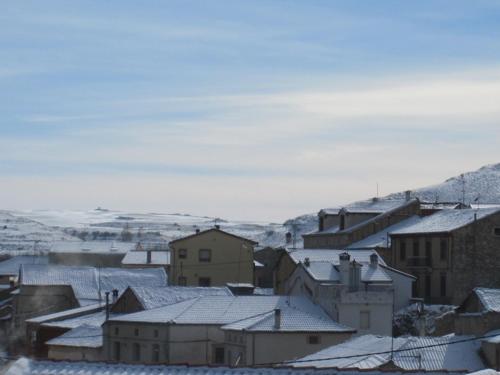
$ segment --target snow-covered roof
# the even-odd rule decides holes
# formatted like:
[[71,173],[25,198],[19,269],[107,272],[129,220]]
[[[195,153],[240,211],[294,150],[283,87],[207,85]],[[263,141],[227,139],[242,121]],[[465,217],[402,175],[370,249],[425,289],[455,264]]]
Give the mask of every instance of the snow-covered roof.
[[283,307],[280,312],[280,316],[281,323],[278,330],[275,326],[275,311],[268,312],[220,327],[224,330],[231,330],[255,332],[274,332],[278,331],[287,332],[353,332],[353,329],[336,322],[322,314],[313,314],[301,311],[293,307]]
[[26,320],[27,323],[46,323],[59,320],[68,319],[78,316],[89,314],[100,311],[104,308],[104,302],[98,303],[81,307],[70,309],[55,313],[40,316]]
[[393,356],[394,365],[406,370],[420,370],[434,371],[445,370],[456,371],[460,370],[475,371],[485,367],[478,352],[480,344],[479,340],[473,340],[474,336],[459,336],[451,335],[440,337],[403,337],[393,338],[386,336],[365,335],[353,338],[345,342],[322,350],[314,354],[302,358],[294,362],[286,362],[286,364],[298,367],[341,368],[374,369],[390,362],[391,356],[391,347],[394,351]]
[[46,342],[47,345],[52,346],[86,347],[87,348],[99,348],[103,346],[103,332],[100,326],[82,325]]
[[494,344],[500,344],[500,329],[499,329],[488,332],[483,336],[487,337],[481,341],[483,341]]
[[[316,375],[332,375],[331,369],[297,368],[280,368],[272,367],[266,368],[262,367],[256,368],[236,367],[180,366],[128,364],[119,363],[85,362],[43,361],[38,361],[25,358],[20,358],[7,369],[5,375],[67,375],[71,374],[88,375]],[[336,370],[334,374],[341,375],[377,375],[384,374],[401,375],[405,373],[404,371],[382,371]],[[445,372],[426,373],[429,375],[436,374],[445,374]]]
[[[332,330],[335,326],[337,331],[352,331],[352,329],[338,324],[331,320],[321,308],[304,297],[276,296],[206,296],[159,308],[110,318],[111,321],[171,323],[176,324],[203,324],[226,325],[244,320],[271,313],[278,308],[283,311],[287,310],[282,317],[283,327],[299,327],[304,321],[306,316],[310,316],[311,325],[315,324],[316,328],[320,327],[322,321],[325,330]],[[268,323],[262,322],[263,327]]]
[[172,240],[170,244],[185,240],[211,232],[219,233],[228,236],[244,241],[253,245],[257,245],[259,243],[257,242],[247,238],[245,238],[236,234],[228,232],[219,228],[209,228],[209,229],[198,232]]
[[51,247],[50,252],[61,252],[63,253],[70,252],[81,253],[79,252],[88,253],[126,253],[136,249],[137,244],[132,242],[112,241],[55,241]]
[[151,261],[149,264],[147,261],[147,255],[148,251],[129,251],[122,260],[122,265],[156,265],[163,266],[170,265],[170,251],[150,251],[151,255]]
[[445,209],[424,218],[416,223],[394,231],[388,232],[392,235],[427,233],[434,233],[449,232],[455,230],[472,223],[477,216],[477,221],[495,213],[500,213],[500,208],[491,208],[487,209]]
[[81,305],[86,305],[104,298],[104,292],[116,289],[121,293],[129,286],[144,286],[159,287],[166,286],[166,274],[163,268],[133,269],[109,268],[100,268],[81,266],[41,265],[25,264],[21,266],[21,285],[36,285],[40,286],[57,285],[67,285],[72,287],[76,297],[79,301]]
[[[315,281],[340,282],[340,273],[337,265],[327,261],[313,261],[309,262],[309,266],[304,266],[305,269]],[[364,263],[365,264],[361,264],[361,281],[373,283],[374,282],[381,282],[383,283],[392,282],[392,279],[382,267],[380,264],[372,265]]]
[[48,264],[48,256],[40,256],[22,255],[19,256],[15,256],[4,261],[0,262],[0,275],[5,276],[18,276],[20,267],[23,264]]
[[107,312],[103,311],[87,314],[76,317],[60,320],[43,323],[41,325],[45,327],[61,328],[66,329],[73,329],[83,325],[86,325],[95,327],[99,327],[105,322],[106,318],[106,313]]
[[145,310],[148,310],[163,306],[169,305],[190,299],[202,296],[233,296],[232,292],[226,287],[184,287],[178,286],[156,287],[143,287],[139,286],[130,288]]
[[[327,249],[287,249],[287,251],[293,261],[297,264],[305,261],[306,258],[309,258],[310,262],[319,261],[327,261],[337,265],[339,264],[339,255],[346,252],[350,255],[350,259],[360,263],[370,263],[370,257],[373,253],[379,255],[373,250],[349,250]],[[386,264],[380,256],[379,257],[378,262],[381,264]]]
[[369,200],[359,201],[341,207],[333,208],[328,208],[320,210],[320,214],[322,213],[330,215],[337,215],[342,209],[346,212],[353,213],[369,213],[380,214],[385,212],[399,207],[407,203],[407,200],[395,199],[390,200],[386,199],[371,199]]
[[495,289],[478,287],[473,290],[478,297],[484,307],[485,311],[490,312],[495,312],[500,313],[500,289]]
[[378,247],[385,247],[389,248],[391,244],[389,233],[397,231],[413,225],[420,222],[423,219],[417,215],[414,216],[387,227],[382,230],[359,241],[351,244],[346,248],[351,249],[374,249]]

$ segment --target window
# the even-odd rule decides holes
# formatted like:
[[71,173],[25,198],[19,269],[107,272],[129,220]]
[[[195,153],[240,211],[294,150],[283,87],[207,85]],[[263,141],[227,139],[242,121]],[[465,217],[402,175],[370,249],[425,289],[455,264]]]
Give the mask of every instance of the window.
[[211,284],[211,279],[208,277],[200,277],[198,280],[198,285],[202,287],[209,287]]
[[419,242],[418,240],[414,240],[413,243],[413,256],[415,257],[419,257]]
[[179,249],[178,256],[179,254],[179,259],[186,259],[187,257],[187,249]]
[[341,230],[345,229],[345,215],[341,214],[343,215],[340,215],[340,220],[339,229]]
[[445,261],[447,260],[447,255],[448,243],[446,239],[441,239],[440,244],[440,260]]
[[368,311],[361,311],[360,314],[360,329],[361,329],[365,330],[370,329],[370,312]]
[[217,364],[224,364],[225,362],[225,352],[224,347],[216,347],[215,350],[215,355],[214,362]]
[[405,261],[406,259],[406,244],[403,239],[402,241],[401,239],[400,246],[400,259],[401,261]]
[[446,288],[447,290],[446,282],[447,280],[446,273],[441,273],[440,278],[440,296],[442,297],[446,297]]
[[315,345],[319,344],[320,342],[320,336],[318,335],[309,335],[308,338],[308,344]]
[[495,227],[493,231],[494,235],[496,236],[500,236],[500,227]]
[[156,328],[154,331],[154,337],[157,338],[159,337],[159,332]]
[[121,357],[121,349],[120,342],[114,342],[114,357],[115,361],[120,361]]
[[141,360],[141,353],[140,344],[136,343],[134,343],[132,348],[133,354],[133,360],[136,361],[136,362]]
[[134,334],[135,336],[139,336],[139,329],[137,328],[134,329]]
[[115,327],[114,329],[114,333],[115,335],[119,335],[119,327]]
[[179,276],[178,279],[178,285],[181,286],[186,286],[187,284],[187,278],[183,276]]
[[427,298],[431,297],[431,276],[430,274],[426,274],[425,277],[425,297]]
[[199,261],[202,262],[210,262],[211,260],[211,250],[209,249],[200,249],[199,252]]
[[156,363],[159,362],[160,358],[160,348],[159,344],[153,344],[152,347],[152,362]]
[[432,255],[431,251],[432,247],[432,244],[430,240],[427,240],[425,243],[425,252],[426,262],[426,266],[431,266],[432,262]]

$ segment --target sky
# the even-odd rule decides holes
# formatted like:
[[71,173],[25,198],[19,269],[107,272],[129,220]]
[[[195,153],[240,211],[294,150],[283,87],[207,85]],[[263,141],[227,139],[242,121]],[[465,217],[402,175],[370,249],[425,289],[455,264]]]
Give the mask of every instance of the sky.
[[438,183],[452,176],[500,161],[500,2],[495,0],[403,1],[310,0],[118,1],[32,1],[5,0],[0,3],[0,209],[92,209],[96,207],[143,212],[179,212],[243,220],[280,221],[327,207],[367,198],[390,193]]

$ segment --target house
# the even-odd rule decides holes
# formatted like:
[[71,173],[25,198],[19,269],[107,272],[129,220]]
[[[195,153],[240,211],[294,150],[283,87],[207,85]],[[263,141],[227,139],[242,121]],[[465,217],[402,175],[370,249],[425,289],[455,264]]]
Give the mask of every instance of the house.
[[9,286],[13,283],[14,285],[18,283],[19,271],[22,264],[48,264],[48,257],[44,256],[24,255],[14,256],[0,262],[0,286]]
[[57,241],[53,243],[48,255],[50,264],[72,266],[112,267],[121,267],[121,262],[127,252],[135,250],[138,244],[132,242],[112,241],[96,240],[98,241]]
[[260,266],[255,268],[255,280],[254,284],[259,287],[266,288],[272,288],[274,284],[274,274],[275,268],[280,256],[280,250],[275,248],[269,247],[255,249],[254,255],[254,259]]
[[163,268],[137,269],[104,268],[46,265],[23,264],[20,269],[19,289],[14,298],[14,310],[13,323],[16,330],[24,326],[24,321],[34,317],[104,302],[106,294],[116,290],[118,294],[122,292],[129,286],[166,286],[166,275]]
[[359,334],[371,333],[388,335],[392,335],[392,312],[410,304],[412,285],[415,278],[386,266],[375,251],[367,250],[343,251],[327,250],[307,250],[290,251],[290,257],[298,265],[283,285],[285,294],[305,296],[315,303],[321,306],[332,318],[340,323],[355,328]]
[[464,335],[471,334],[477,336],[481,336],[493,330],[500,328],[500,289],[481,288],[479,287],[473,289],[464,301],[458,307],[455,311],[455,320],[454,318],[455,333]]
[[[333,375],[400,375],[408,373],[408,371],[396,370],[374,370],[368,371],[353,369],[336,369],[334,372],[330,369],[278,367],[269,367],[250,368],[242,367],[184,366],[149,365],[95,362],[77,362],[43,361],[25,358],[21,358],[8,364],[5,369],[5,375],[63,375],[74,374],[99,375]],[[463,371],[436,371],[428,372],[419,370],[418,374],[425,373],[432,375],[454,375],[463,374]]]
[[170,251],[166,250],[147,250],[140,249],[136,250],[127,252],[121,261],[121,266],[124,268],[155,268],[160,267],[164,268],[167,275],[169,274],[170,264]]
[[56,360],[85,361],[99,361],[103,359],[102,351],[103,341],[102,328],[99,326],[86,325],[84,324],[67,332],[62,335],[50,340],[46,343],[48,347],[48,358]]
[[204,231],[198,231],[192,235],[174,240],[169,243],[171,250],[171,267],[170,284],[182,286],[224,286],[228,283],[254,283],[254,247],[257,243],[251,240],[221,230],[219,226],[215,227]]
[[304,241],[304,248],[325,248],[340,249],[348,246],[353,243],[361,240],[380,231],[389,226],[397,223],[412,216],[420,214],[420,202],[416,199],[411,199],[408,193],[405,200],[396,199],[392,200],[374,198],[371,200],[357,202],[340,208],[330,209],[323,209],[318,214],[318,230],[314,232],[303,235]]
[[131,363],[158,363],[202,365],[211,364],[229,364],[233,365],[278,362],[284,358],[290,359],[304,353],[311,353],[321,348],[341,342],[351,337],[355,330],[335,322],[320,308],[304,297],[276,296],[205,296],[150,310],[112,317],[103,324],[104,334],[104,348],[106,360]]
[[322,350],[314,354],[301,358],[296,361],[285,362],[286,366],[314,368],[349,369],[347,368],[369,371],[374,369],[389,370],[415,371],[419,373],[427,371],[460,371],[467,373],[480,370],[486,368],[479,353],[480,343],[471,336],[461,336],[449,335],[441,337],[416,337],[412,336],[395,338],[387,336],[365,335],[353,338],[345,342]]
[[390,232],[392,259],[391,266],[417,277],[414,287],[414,296],[424,298],[428,303],[459,304],[475,286],[494,288],[500,287],[500,259],[497,252],[500,247],[500,208],[488,208],[486,209],[445,209],[423,218],[412,225]]

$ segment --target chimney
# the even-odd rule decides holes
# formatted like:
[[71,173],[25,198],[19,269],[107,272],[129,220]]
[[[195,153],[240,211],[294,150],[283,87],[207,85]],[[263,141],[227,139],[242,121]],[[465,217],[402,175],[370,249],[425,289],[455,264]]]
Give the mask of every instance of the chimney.
[[109,306],[109,291],[105,292],[105,307],[106,317],[106,321],[109,320],[109,313],[110,315]]
[[342,284],[346,284],[346,286],[349,282],[349,273],[350,255],[346,252],[342,252],[344,253],[339,254],[339,262],[340,280]]
[[406,192],[405,190],[405,199],[406,201],[410,201],[411,199],[411,190],[407,190]]
[[198,228],[196,228],[196,234],[199,234],[200,233],[200,229]]
[[118,298],[118,291],[117,289],[113,289],[112,292],[112,302],[113,304],[116,303],[116,302]]
[[152,257],[151,250],[147,250],[146,255],[147,253],[147,261],[146,259],[147,264],[151,264],[152,260]]
[[286,235],[286,244],[290,244],[292,241],[292,236],[291,232],[287,232]]
[[310,266],[310,258],[308,257],[307,256],[304,260],[304,264],[307,268],[308,267]]
[[215,229],[220,230],[220,225],[215,225]]
[[370,266],[375,267],[377,267],[378,263],[378,255],[375,253],[374,253],[370,255]]
[[274,329],[279,330],[281,327],[281,309],[277,308],[274,311]]
[[379,199],[378,197],[373,197],[372,200],[372,202],[376,202],[380,200]]

